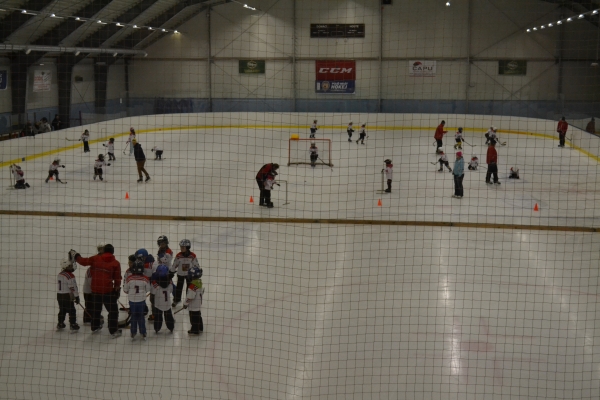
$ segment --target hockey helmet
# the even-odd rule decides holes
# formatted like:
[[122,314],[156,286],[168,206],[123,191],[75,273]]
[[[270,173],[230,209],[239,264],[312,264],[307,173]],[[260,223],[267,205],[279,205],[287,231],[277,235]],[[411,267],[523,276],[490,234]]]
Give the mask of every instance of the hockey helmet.
[[168,245],[169,243],[167,236],[163,235],[162,235],[157,238],[157,243],[160,247],[161,243],[164,243]]
[[185,247],[189,250],[191,247],[191,241],[187,239],[184,239],[180,241],[179,244],[180,247]]
[[387,164],[391,164],[392,162],[392,160],[391,159],[387,159],[383,161],[385,162],[384,163],[387,165]]
[[366,127],[366,123],[364,123],[360,126],[362,127]]
[[130,127],[130,132],[136,133],[135,132],[135,131],[133,127]]
[[188,272],[188,278],[189,280],[193,280],[201,278],[203,274],[203,270],[201,268],[194,266]]
[[498,129],[494,126],[493,126],[490,128],[494,131],[495,131]]
[[76,263],[73,263],[71,262],[67,259],[63,259],[61,262],[61,270],[66,271],[64,270],[75,271],[76,269]]
[[144,265],[142,261],[138,259],[134,262],[132,268],[131,266],[131,270],[132,274],[137,275],[143,275],[144,273]]
[[437,152],[440,154],[444,154],[444,152],[442,148],[441,147],[437,149]]
[[55,158],[53,162],[57,164],[60,164],[61,161],[60,158]]
[[156,270],[156,275],[158,278],[162,278],[167,277],[169,273],[169,269],[167,265],[162,264],[158,266]]
[[137,144],[137,141],[134,137],[131,142],[134,144]]
[[133,254],[128,256],[128,261],[133,263],[134,262],[136,261],[136,256]]
[[349,125],[352,125],[354,123],[351,121],[350,120]]
[[458,132],[462,133],[463,132],[463,128],[461,127],[459,127],[458,130]]
[[97,249],[99,253],[103,253],[104,251],[104,247],[105,249],[106,243],[102,241],[97,244]]
[[114,250],[115,250],[113,245],[111,244],[106,244],[104,247],[104,251],[105,253],[114,254]]
[[115,139],[113,138],[109,138],[109,142],[114,142]]
[[141,259],[143,260],[141,261],[145,261],[145,260],[148,255],[148,251],[146,249],[142,248],[138,250],[137,250],[135,254],[136,258]]
[[98,157],[99,160],[102,161],[104,160],[104,156],[103,154],[99,154]]

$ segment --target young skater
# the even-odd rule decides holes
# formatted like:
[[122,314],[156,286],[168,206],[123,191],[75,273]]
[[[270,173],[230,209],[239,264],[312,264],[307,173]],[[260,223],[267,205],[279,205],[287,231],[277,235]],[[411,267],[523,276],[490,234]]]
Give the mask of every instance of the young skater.
[[443,172],[443,167],[445,166],[448,168],[449,172],[452,172],[452,170],[449,166],[449,164],[448,157],[444,154],[443,150],[439,149],[438,152],[439,155],[440,153],[440,157],[438,161],[440,164],[440,170],[439,168],[438,172]]
[[154,264],[153,271],[154,273],[159,265],[165,265],[170,268],[172,264],[174,255],[172,251],[169,247],[169,242],[167,236],[162,235],[157,238],[157,244],[159,247],[157,255],[157,259]]
[[310,138],[315,138],[316,131],[318,130],[317,121],[318,120],[314,120],[313,123],[310,128]]
[[478,165],[479,163],[479,161],[477,156],[473,156],[470,162],[469,161],[468,169],[471,170],[477,170]]
[[10,167],[10,172],[12,173],[15,180],[14,188],[17,189],[25,189],[30,187],[30,185],[29,184],[25,182],[24,176],[24,172],[19,165],[13,164]]
[[144,274],[144,266],[141,260],[136,260],[131,269],[132,274],[127,279],[123,287],[123,290],[128,296],[131,315],[131,338],[134,339],[137,334],[138,328],[144,340],[146,340],[146,329],[144,315],[144,310],[146,294],[151,289],[149,279]]
[[76,269],[76,264],[66,259],[61,261],[61,271],[58,275],[57,286],[57,299],[59,307],[57,330],[60,330],[66,327],[64,323],[66,314],[69,314],[70,331],[76,331],[80,328],[77,322],[76,310],[74,304],[79,304],[80,302],[76,279],[73,273]]
[[459,126],[458,130],[455,135],[455,140],[456,144],[454,145],[454,149],[462,149],[463,135],[463,128]]
[[135,128],[131,127],[129,136],[126,142],[126,146],[128,143],[130,148],[130,152],[129,155],[131,156],[134,152],[134,143],[132,143],[136,138],[136,134],[134,129]]
[[353,122],[349,122],[347,129],[348,138],[348,142],[351,142],[352,140],[352,135],[354,131],[353,126]]
[[109,156],[109,161],[116,160],[116,158],[114,154],[114,138],[110,138],[108,143],[107,144],[103,144],[104,147],[107,147],[107,153]]
[[264,194],[265,204],[267,208],[273,208],[274,206],[273,202],[271,202],[271,189],[272,191],[274,185],[280,186],[275,180],[276,172],[273,172],[267,176],[267,178],[264,183]]
[[44,183],[48,183],[49,179],[53,177],[54,176],[58,182],[64,183],[59,179],[59,175],[58,168],[60,167],[65,168],[65,166],[63,165],[59,165],[61,160],[57,158],[53,162],[49,167],[49,174]]
[[393,170],[393,165],[391,160],[387,158],[384,162],[386,165],[385,169],[382,169],[382,172],[386,171],[385,172],[386,177],[387,181],[387,189],[384,191],[387,193],[391,193],[392,178]]
[[[142,248],[136,251],[135,255],[136,259],[142,262],[144,267],[144,276],[150,279],[152,277],[155,260],[154,258],[146,249]],[[150,293],[151,310],[153,309],[154,299],[153,295]],[[144,308],[144,315],[149,314],[149,309],[145,303]],[[151,312],[148,320],[153,322],[154,317]]]
[[462,198],[464,194],[463,184],[464,174],[464,160],[462,156],[462,152],[456,152],[456,160],[455,160],[453,173],[455,188],[455,192],[453,197],[458,198]]
[[151,293],[155,298],[153,314],[155,316],[154,321],[154,331],[158,334],[162,327],[163,319],[163,314],[168,331],[169,330],[172,334],[175,322],[171,308],[171,287],[172,283],[169,277],[169,269],[167,265],[160,264],[157,268],[151,283]]
[[82,135],[81,136],[80,141],[82,141],[84,145],[84,153],[90,152],[89,145],[88,140],[89,142],[90,135],[88,130],[86,129]]
[[497,142],[497,128],[493,126],[490,127],[490,128],[484,136],[486,137],[486,142],[484,143],[488,146],[491,141]]
[[176,256],[170,269],[170,273],[177,273],[177,283],[176,290],[172,305],[173,308],[180,302],[184,285],[185,284],[189,285],[188,272],[191,268],[196,267],[200,268],[199,263],[194,253],[190,251],[191,243],[189,239],[184,239],[179,242],[180,250],[181,250]]
[[366,124],[362,124],[360,129],[359,132],[359,138],[356,142],[358,145],[359,141],[360,141],[363,146],[364,144],[364,140],[366,136]]
[[443,145],[443,136],[449,132],[444,130],[445,125],[445,121],[443,119],[440,124],[436,129],[434,136],[435,141],[436,139],[436,144],[437,154],[441,154],[439,152]]
[[515,169],[512,167],[511,166],[509,177],[509,179],[520,179],[519,176],[519,169]]
[[103,181],[103,166],[109,166],[112,164],[104,162],[104,156],[103,154],[99,154],[97,159],[95,160],[94,169],[94,175],[93,180],[96,180],[96,177],[99,177],[100,181]]
[[315,168],[315,164],[318,158],[318,149],[315,143],[313,142],[312,142],[310,147],[309,150],[311,165],[311,167]]
[[188,309],[189,307],[189,316],[191,325],[191,329],[187,332],[190,336],[196,336],[203,332],[203,322],[201,314],[201,309],[204,291],[201,279],[203,272],[201,268],[197,267],[192,267],[188,273],[188,280],[192,282],[189,285],[186,297],[186,301],[183,308]]
[[160,146],[156,145],[150,150],[153,152],[155,152],[155,160],[162,160],[162,157],[163,151]]
[[557,131],[559,134],[559,143],[558,147],[565,147],[565,141],[566,133],[568,129],[569,125],[566,121],[565,117],[563,116],[559,122],[557,127]]

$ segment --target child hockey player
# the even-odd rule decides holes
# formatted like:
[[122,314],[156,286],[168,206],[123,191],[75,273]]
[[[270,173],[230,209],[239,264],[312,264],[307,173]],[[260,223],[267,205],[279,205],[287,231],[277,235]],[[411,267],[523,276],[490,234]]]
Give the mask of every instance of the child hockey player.
[[144,340],[146,340],[146,329],[144,317],[144,310],[146,294],[151,289],[148,277],[144,276],[144,266],[141,260],[136,260],[131,269],[132,274],[127,279],[123,287],[123,291],[128,295],[129,303],[131,314],[131,338],[134,339],[137,333],[138,328]]
[[196,336],[203,332],[203,322],[201,314],[201,307],[203,298],[204,290],[201,279],[203,272],[201,268],[197,267],[192,267],[188,273],[188,279],[191,283],[188,288],[186,297],[186,301],[183,307],[185,309],[189,309],[189,316],[191,325],[191,329],[187,332],[190,336]]
[[175,322],[171,308],[171,280],[169,277],[169,269],[167,265],[160,264],[157,268],[151,283],[151,293],[155,298],[153,314],[155,316],[154,321],[154,329],[157,335],[162,327],[164,314],[165,323],[168,329],[172,334]]
[[387,193],[391,193],[392,178],[393,170],[393,165],[391,160],[387,158],[384,162],[386,165],[385,169],[382,170],[383,173],[385,171],[387,182],[387,189],[384,191]]
[[75,304],[79,304],[80,302],[76,279],[73,273],[76,268],[76,264],[65,259],[61,261],[61,271],[58,275],[57,285],[58,283],[57,298],[59,309],[57,329],[60,330],[66,327],[64,323],[66,314],[69,314],[70,331],[75,331],[80,330],[76,320],[76,313]]
[[470,162],[469,161],[468,169],[471,170],[477,170],[478,165],[479,163],[479,161],[477,156],[473,156]]
[[559,143],[558,147],[565,147],[565,139],[569,124],[566,121],[565,117],[563,116],[559,122],[557,127],[557,131],[559,134]]
[[48,183],[48,180],[54,176],[58,182],[65,183],[67,183],[61,181],[58,176],[59,176],[58,168],[60,167],[65,168],[65,166],[64,165],[60,165],[60,159],[55,159],[49,168],[49,174],[44,183]]
[[136,134],[134,128],[132,127],[130,128],[130,132],[127,142],[126,140],[126,145],[129,144],[130,150],[130,156],[132,155],[134,151],[133,146],[134,148],[134,143],[132,143],[136,138]]
[[29,184],[25,182],[24,176],[24,172],[19,165],[13,164],[10,167],[10,172],[12,173],[15,180],[14,188],[17,189],[25,189],[30,187],[30,185]]
[[360,129],[359,132],[359,139],[355,142],[358,144],[359,140],[363,146],[364,144],[364,140],[366,136],[366,124],[362,124]]
[[200,267],[195,254],[190,251],[191,243],[189,239],[184,239],[179,242],[180,250],[181,250],[176,256],[170,269],[170,273],[177,273],[177,283],[175,295],[172,305],[173,308],[180,302],[184,285],[185,284],[189,285],[188,274],[189,270],[194,267]]
[[84,153],[90,152],[89,146],[88,142],[90,137],[89,130],[88,132],[87,128],[81,136],[80,141],[83,141],[84,147]]
[[154,264],[153,269],[154,273],[159,265],[165,265],[170,268],[172,264],[173,260],[173,254],[172,250],[168,246],[169,242],[167,236],[161,235],[157,240],[157,244],[159,247],[157,255],[157,259]]
[[109,156],[109,161],[116,160],[116,158],[114,154],[114,138],[110,138],[108,143],[107,144],[103,144],[104,147],[107,147],[107,153]]
[[155,152],[155,160],[162,160],[162,157],[163,151],[160,146],[156,145],[158,146],[154,146],[151,150],[153,152]]
[[348,138],[348,142],[351,142],[352,140],[352,135],[354,131],[353,126],[353,122],[349,122],[347,129]]
[[520,179],[519,176],[519,169],[515,169],[512,167],[511,166],[509,177],[509,179]]
[[276,174],[277,173],[273,172],[267,176],[267,178],[264,183],[264,198],[265,204],[267,208],[272,208],[275,206],[274,205],[271,201],[271,191],[274,185],[280,186],[275,180],[275,176]]
[[[144,267],[144,276],[148,278],[152,277],[153,271],[153,266],[155,262],[153,256],[149,254],[147,250],[143,248],[140,249],[135,252],[136,261],[137,260],[141,261]],[[146,304],[144,307],[144,315],[148,314],[148,308]],[[154,296],[150,295],[151,307],[154,303]],[[153,322],[154,318],[152,313],[148,319],[148,320]]]
[[493,126],[490,127],[490,128],[484,136],[486,137],[486,141],[485,144],[487,145],[492,141],[497,142],[497,135],[496,137],[497,132],[497,128]]
[[102,178],[103,172],[103,166],[108,166],[112,165],[109,163],[107,164],[104,160],[104,156],[103,154],[99,154],[97,159],[95,160],[94,169],[94,175],[93,179],[96,180],[96,177],[99,177],[100,181],[103,181],[103,176]]
[[463,135],[463,128],[459,126],[458,130],[455,135],[455,140],[456,144],[454,145],[454,149],[462,149]]
[[310,147],[309,150],[311,165],[311,167],[315,168],[315,164],[318,158],[318,149],[315,143],[313,142],[312,142]]
[[435,141],[436,139],[436,144],[437,154],[441,154],[439,152],[443,145],[443,136],[449,131],[444,131],[445,122],[443,119],[440,124],[436,129],[434,136]]
[[313,123],[310,128],[310,138],[315,138],[316,131],[318,130],[317,122],[319,121],[315,120],[314,119]]
[[452,172],[452,170],[449,166],[449,164],[448,157],[444,154],[443,150],[439,149],[439,151],[440,157],[438,161],[440,164],[440,170],[439,168],[438,172],[443,172],[443,167],[445,166],[448,168],[449,172]]

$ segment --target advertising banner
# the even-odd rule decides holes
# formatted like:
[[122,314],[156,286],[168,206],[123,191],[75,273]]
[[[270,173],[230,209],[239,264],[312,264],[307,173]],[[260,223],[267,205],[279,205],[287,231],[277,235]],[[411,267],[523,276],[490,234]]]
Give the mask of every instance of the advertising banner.
[[239,60],[239,74],[265,74],[265,60]]
[[356,68],[356,64],[355,60],[345,61],[316,60],[316,80],[315,93],[331,94],[351,94],[355,93]]
[[35,70],[34,73],[33,92],[50,91],[51,87],[52,77],[50,70]]
[[416,60],[409,60],[409,76],[416,77],[432,77],[436,76],[436,61]]
[[7,71],[5,70],[0,70],[0,90],[6,90],[7,88]]
[[527,71],[527,61],[523,61],[499,60],[499,75],[526,75]]

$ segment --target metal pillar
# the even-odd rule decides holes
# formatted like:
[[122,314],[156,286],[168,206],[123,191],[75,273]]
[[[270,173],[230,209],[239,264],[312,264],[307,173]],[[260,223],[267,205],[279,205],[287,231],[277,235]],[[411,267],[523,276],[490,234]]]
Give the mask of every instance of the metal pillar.
[[212,57],[211,34],[211,13],[212,7],[208,6],[207,12],[208,42],[208,57],[207,61],[208,65],[207,64],[208,74],[208,88],[209,112],[213,112],[212,88]]
[[[558,51],[558,73],[557,96],[557,102],[558,102],[556,110],[558,114],[564,114],[564,101],[563,84],[564,66],[563,62],[564,52],[564,44],[565,28],[564,23],[559,26]],[[564,7],[561,6],[561,14],[560,19],[563,20],[565,16],[564,13]]]
[[292,40],[293,38],[292,49],[293,52],[292,55],[293,80],[292,78],[293,85],[292,92],[293,98],[293,112],[297,112],[297,77],[296,54],[296,46],[297,42],[296,27],[296,0],[292,0],[293,12],[293,33]]
[[382,78],[383,68],[382,64],[383,50],[383,10],[384,6],[380,4],[379,21],[379,33],[380,37],[379,50],[379,56],[378,60],[379,66],[378,89],[378,113],[382,113]]
[[465,113],[468,114],[469,112],[469,92],[471,85],[471,50],[472,42],[471,44],[472,16],[472,0],[469,0],[468,3],[467,30],[467,79],[465,91]]

